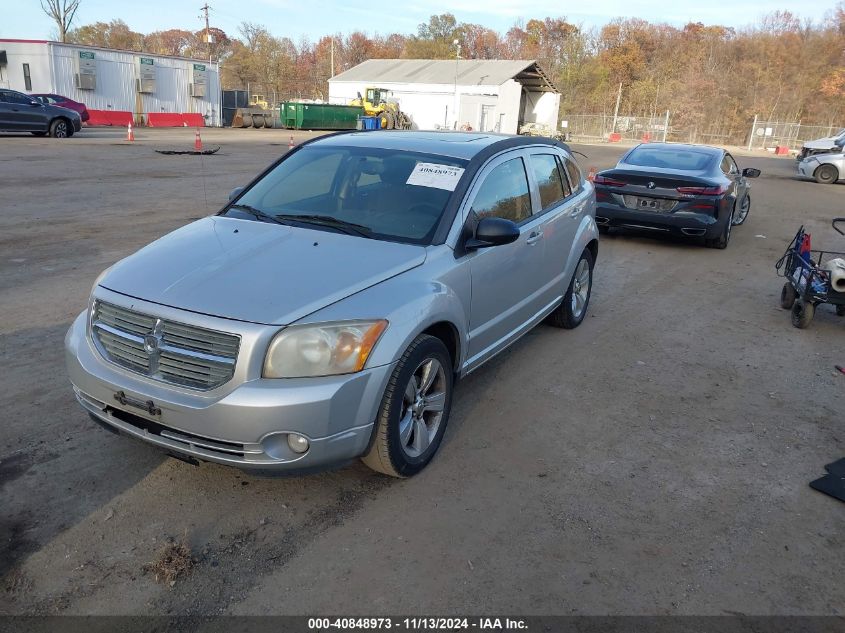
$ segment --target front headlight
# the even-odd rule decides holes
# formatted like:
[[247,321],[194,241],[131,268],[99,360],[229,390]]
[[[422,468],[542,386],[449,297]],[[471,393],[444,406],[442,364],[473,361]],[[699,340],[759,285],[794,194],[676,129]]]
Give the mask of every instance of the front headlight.
[[352,373],[362,370],[373,348],[388,325],[386,320],[353,321],[312,325],[291,326],[278,333],[271,342],[266,355],[262,374],[264,378],[292,378],[325,376]]

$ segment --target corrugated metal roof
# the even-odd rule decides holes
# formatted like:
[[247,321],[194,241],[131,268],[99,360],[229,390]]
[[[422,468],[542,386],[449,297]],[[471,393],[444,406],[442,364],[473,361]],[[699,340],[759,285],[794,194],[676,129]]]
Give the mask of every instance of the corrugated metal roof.
[[108,52],[125,53],[140,56],[166,59],[183,60],[190,62],[198,62],[213,65],[217,64],[217,61],[212,61],[202,58],[195,58],[180,56],[167,55],[126,49],[108,48],[80,44],[67,42],[61,42],[49,40],[10,39],[4,38],[0,38],[0,44],[5,43],[51,44],[57,46],[63,46],[80,49]]
[[498,86],[510,79],[516,79],[524,83],[535,84],[536,88],[558,91],[534,60],[456,60],[392,59],[370,59],[334,77],[329,81],[355,81],[395,83],[454,84],[457,63],[457,84],[462,85],[481,85]]

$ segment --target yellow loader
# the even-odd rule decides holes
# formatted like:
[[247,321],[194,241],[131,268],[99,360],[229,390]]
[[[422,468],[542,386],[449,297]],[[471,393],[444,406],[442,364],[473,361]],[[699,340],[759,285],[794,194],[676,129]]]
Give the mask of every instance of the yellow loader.
[[411,119],[401,111],[397,100],[388,100],[389,91],[383,88],[367,87],[365,91],[365,98],[359,92],[357,99],[353,100],[350,105],[362,107],[366,116],[379,116],[379,129],[411,129]]

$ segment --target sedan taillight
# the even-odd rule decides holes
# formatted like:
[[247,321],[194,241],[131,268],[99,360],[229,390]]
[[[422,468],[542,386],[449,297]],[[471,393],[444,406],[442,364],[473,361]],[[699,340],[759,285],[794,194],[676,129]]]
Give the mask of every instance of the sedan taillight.
[[593,182],[597,185],[601,185],[613,187],[624,187],[627,183],[610,178],[597,174],[594,178]]
[[715,196],[721,195],[727,191],[727,186],[718,186],[716,187],[678,187],[677,192],[682,195],[693,196],[697,196],[701,195],[708,196],[712,195]]

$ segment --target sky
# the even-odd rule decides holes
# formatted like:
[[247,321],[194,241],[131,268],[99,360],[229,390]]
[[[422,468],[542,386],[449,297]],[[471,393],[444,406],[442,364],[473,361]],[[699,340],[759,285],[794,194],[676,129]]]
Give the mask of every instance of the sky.
[[[238,26],[243,20],[262,24],[277,36],[286,36],[297,42],[303,35],[314,41],[324,34],[361,30],[369,34],[399,32],[411,34],[433,14],[452,12],[459,21],[478,23],[504,33],[518,20],[526,21],[533,17],[565,17],[571,22],[588,26],[599,26],[616,17],[637,17],[651,21],[682,25],[690,21],[741,27],[755,22],[764,14],[778,9],[789,10],[800,17],[820,21],[836,4],[836,0],[489,0],[403,0],[387,3],[359,0],[209,0],[211,25],[223,29],[228,35],[236,35]],[[171,28],[198,30],[204,26],[200,9],[205,0],[83,0],[75,22],[76,26],[98,21],[123,20],[134,30],[144,33]],[[0,38],[52,39],[56,25],[41,11],[39,0],[0,0]]]

